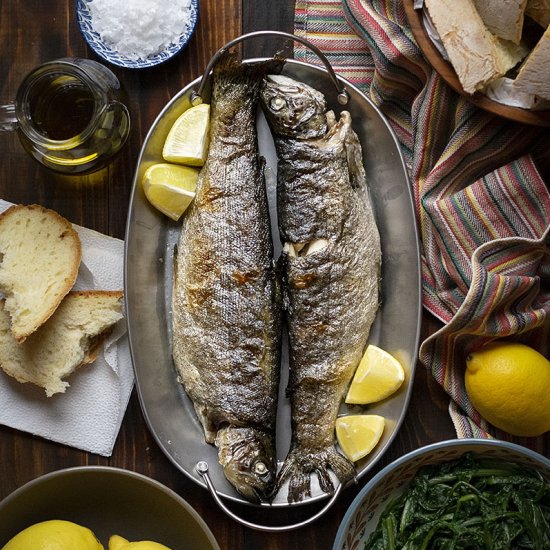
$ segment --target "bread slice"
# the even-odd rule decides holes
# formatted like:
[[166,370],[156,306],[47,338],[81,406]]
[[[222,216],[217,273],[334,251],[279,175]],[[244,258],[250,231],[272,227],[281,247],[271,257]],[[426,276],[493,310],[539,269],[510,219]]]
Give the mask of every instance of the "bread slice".
[[550,24],[550,0],[528,0],[525,13],[532,19],[537,23],[544,28],[547,28]]
[[485,26],[474,5],[473,0],[425,0],[424,4],[427,9],[429,16],[439,35],[452,65],[465,92],[471,94],[482,89],[490,82],[503,75],[525,57],[528,51],[526,47],[502,40],[490,33]]
[[539,41],[528,56],[520,68],[519,72],[513,83],[513,87],[519,91],[531,94],[546,100],[550,100],[550,25]]
[[30,382],[45,389],[48,398],[57,393],[64,393],[69,384],[64,379],[82,365],[93,362],[96,358],[100,348],[114,324],[122,318],[122,301],[123,293],[119,291],[71,291],[64,299],[55,312],[41,327],[19,344],[14,337],[10,329],[10,321],[4,301],[0,301],[0,367],[10,376],[22,383]]
[[500,38],[519,44],[522,36],[524,16],[527,0],[474,0],[475,6],[485,25],[490,32]]
[[22,342],[49,318],[75,283],[81,259],[81,243],[78,234],[67,220],[55,212],[38,205],[14,205],[0,215],[0,289],[6,298],[5,307],[11,318],[11,329],[17,341]]

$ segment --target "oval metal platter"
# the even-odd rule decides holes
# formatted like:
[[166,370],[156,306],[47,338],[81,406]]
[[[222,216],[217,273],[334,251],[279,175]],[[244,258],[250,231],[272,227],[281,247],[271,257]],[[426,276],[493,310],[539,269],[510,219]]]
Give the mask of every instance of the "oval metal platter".
[[[161,151],[168,132],[177,117],[190,106],[192,92],[198,88],[200,78],[182,90],[167,104],[152,126],[143,145],[135,175],[129,210],[125,246],[125,295],[129,338],[138,394],[146,421],[159,446],[176,467],[204,488],[206,484],[196,471],[198,461],[206,461],[210,466],[210,476],[218,495],[240,503],[247,503],[226,480],[218,463],[216,448],[205,443],[202,428],[197,419],[191,402],[178,382],[171,355],[171,295],[173,280],[173,256],[179,233],[179,225],[156,211],[145,198],[141,184],[144,171],[154,163],[163,162]],[[400,360],[406,372],[405,382],[397,393],[382,402],[365,407],[341,405],[341,414],[366,412],[385,416],[386,426],[381,441],[369,455],[357,464],[358,479],[363,478],[384,453],[398,432],[408,406],[417,356],[421,313],[419,246],[410,186],[404,161],[396,138],[385,118],[369,99],[347,81],[340,79],[351,99],[345,108],[352,114],[354,128],[362,143],[365,166],[381,238],[383,258],[381,288],[381,304],[368,341],[387,350]],[[282,73],[305,82],[324,93],[331,108],[337,113],[344,109],[338,103],[336,89],[325,69],[288,59]],[[284,345],[277,425],[278,464],[284,459],[290,443],[290,405],[284,393],[288,370],[288,355]],[[258,137],[260,152],[267,161],[266,180],[272,208],[276,173],[276,157],[273,142],[263,115],[258,113]],[[309,503],[326,498],[314,478]],[[284,486],[271,506],[288,507]],[[208,102],[210,92],[207,85],[202,98]],[[281,243],[274,242],[277,254]]]

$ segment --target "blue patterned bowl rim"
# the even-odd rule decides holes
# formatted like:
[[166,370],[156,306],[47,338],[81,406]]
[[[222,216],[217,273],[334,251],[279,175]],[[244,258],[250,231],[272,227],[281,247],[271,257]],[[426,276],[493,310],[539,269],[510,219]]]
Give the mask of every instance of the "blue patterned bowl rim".
[[381,481],[385,477],[391,472],[400,466],[418,457],[435,452],[440,449],[467,446],[491,447],[503,449],[507,449],[518,454],[523,455],[550,468],[550,460],[542,455],[532,450],[517,444],[498,440],[488,439],[464,438],[466,439],[447,440],[427,445],[410,452],[395,460],[386,466],[371,479],[361,490],[352,502],[345,514],[340,525],[336,535],[332,550],[340,550],[344,543],[346,534],[350,526],[351,520],[366,497]]
[[76,4],[77,20],[80,31],[86,41],[92,50],[101,58],[108,63],[121,67],[131,69],[142,69],[158,65],[167,61],[183,50],[194,33],[197,22],[199,9],[198,0],[191,0],[191,18],[188,24],[180,35],[176,43],[168,46],[165,50],[145,59],[133,60],[121,55],[110,48],[102,41],[100,35],[93,29],[91,16],[88,7],[88,0],[77,0]]

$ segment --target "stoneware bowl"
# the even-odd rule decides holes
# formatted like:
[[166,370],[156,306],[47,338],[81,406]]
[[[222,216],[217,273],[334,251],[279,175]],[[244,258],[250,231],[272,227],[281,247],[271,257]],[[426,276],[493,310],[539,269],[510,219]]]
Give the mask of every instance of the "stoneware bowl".
[[88,4],[90,0],[77,0],[76,4],[77,16],[77,21],[82,35],[92,50],[101,58],[107,62],[120,67],[130,69],[142,69],[152,67],[160,64],[172,58],[186,47],[194,32],[198,17],[198,0],[191,0],[191,13],[189,22],[186,24],[182,24],[182,30],[175,42],[162,51],[154,55],[150,55],[143,59],[131,59],[112,49],[111,46],[103,41],[99,33],[94,28],[93,23]]
[[380,516],[388,503],[404,491],[420,467],[426,465],[447,462],[458,458],[469,451],[486,457],[503,459],[520,463],[537,470],[550,481],[550,460],[535,452],[518,445],[496,440],[474,439],[462,439],[445,441],[422,447],[399,458],[384,468],[366,484],[351,504],[344,517],[337,533],[332,550],[363,550],[370,534],[375,530]]
[[90,528],[106,548],[110,535],[117,534],[131,541],[150,540],[163,544],[174,550],[220,550],[217,542],[206,524],[189,504],[174,492],[156,481],[137,473],[112,467],[90,466],[58,470],[35,479],[27,483],[0,502],[0,548],[21,530],[37,522],[54,519],[68,520]]

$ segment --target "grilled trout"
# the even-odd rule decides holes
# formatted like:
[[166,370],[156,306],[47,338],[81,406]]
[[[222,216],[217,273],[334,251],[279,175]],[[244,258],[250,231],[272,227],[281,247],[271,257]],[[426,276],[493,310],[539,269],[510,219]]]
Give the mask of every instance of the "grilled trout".
[[288,328],[290,368],[287,394],[291,399],[292,435],[291,447],[278,476],[278,486],[289,480],[288,502],[296,502],[311,494],[311,474],[316,472],[322,491],[332,494],[334,487],[328,471],[332,470],[343,484],[355,475],[354,465],[337,450],[335,444],[335,424],[340,404],[363,353],[379,304],[378,294],[381,259],[380,239],[367,190],[360,143],[351,126],[350,113],[343,111],[338,121],[332,111],[327,112],[325,97],[313,88],[281,75],[268,75],[262,84],[261,102],[274,137],[278,159],[277,192],[279,226],[283,250],[280,260],[283,273],[283,301]]
[[176,256],[172,307],[173,325],[173,357],[179,377],[192,402],[203,428],[206,442],[217,446],[219,459],[226,477],[240,494],[252,501],[269,500],[275,486],[276,466],[274,443],[279,374],[281,320],[279,290],[274,267],[270,223],[262,163],[258,153],[255,119],[260,83],[267,70],[265,65],[242,65],[229,53],[214,68],[209,153],[199,177],[195,199],[183,221]]

